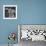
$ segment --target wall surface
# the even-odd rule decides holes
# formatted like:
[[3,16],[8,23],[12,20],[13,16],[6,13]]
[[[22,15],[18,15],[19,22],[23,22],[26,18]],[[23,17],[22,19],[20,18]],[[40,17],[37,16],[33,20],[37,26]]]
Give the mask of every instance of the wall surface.
[[[46,24],[46,0],[0,0],[0,44],[4,44],[8,43],[8,39],[7,38],[9,33],[12,32],[16,32],[17,35],[18,33],[17,34],[18,30],[17,25],[20,24]],[[4,20],[3,17],[3,5],[15,5],[16,3],[17,7],[17,18],[18,16],[17,20]],[[18,43],[17,39],[19,38],[17,38],[15,42]]]
[[23,0],[22,4],[23,3],[22,11],[23,9],[22,13],[21,18],[21,24],[46,24],[46,0]]
[[[0,44],[7,44],[9,42],[8,38],[8,34],[11,32],[15,32],[17,36],[18,34],[17,25],[20,21],[19,22],[20,17],[21,13],[20,15],[21,9],[20,8],[21,6],[20,1],[16,0],[0,0]],[[15,20],[11,20],[13,19],[9,20],[3,19],[3,5],[18,5],[18,10],[17,15],[18,13],[18,18]],[[17,37],[15,42],[18,43],[18,37]]]

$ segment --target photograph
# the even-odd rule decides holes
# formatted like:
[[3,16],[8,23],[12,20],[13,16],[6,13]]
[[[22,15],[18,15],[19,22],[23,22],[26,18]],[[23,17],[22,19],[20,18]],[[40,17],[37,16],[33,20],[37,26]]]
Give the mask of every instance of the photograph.
[[23,46],[30,46],[35,43],[36,43],[36,44],[40,42],[41,44],[41,42],[45,42],[46,40],[46,25],[41,25],[37,24],[39,25],[35,24],[19,24],[18,27],[18,41],[20,44],[18,45]]
[[17,5],[3,5],[3,19],[17,19]]

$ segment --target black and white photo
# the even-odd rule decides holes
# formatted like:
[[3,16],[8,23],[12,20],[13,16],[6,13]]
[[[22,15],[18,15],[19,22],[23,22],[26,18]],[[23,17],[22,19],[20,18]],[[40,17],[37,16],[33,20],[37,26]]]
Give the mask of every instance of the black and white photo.
[[17,5],[3,5],[3,19],[17,19]]

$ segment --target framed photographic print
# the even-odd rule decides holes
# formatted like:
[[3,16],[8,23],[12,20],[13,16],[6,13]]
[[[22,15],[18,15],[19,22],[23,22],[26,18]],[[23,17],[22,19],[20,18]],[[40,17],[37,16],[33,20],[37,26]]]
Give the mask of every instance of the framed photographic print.
[[42,24],[41,25],[39,24],[19,24],[18,27],[18,42],[24,41],[25,40],[38,41],[46,41],[46,25]]
[[17,19],[17,5],[3,5],[3,19]]

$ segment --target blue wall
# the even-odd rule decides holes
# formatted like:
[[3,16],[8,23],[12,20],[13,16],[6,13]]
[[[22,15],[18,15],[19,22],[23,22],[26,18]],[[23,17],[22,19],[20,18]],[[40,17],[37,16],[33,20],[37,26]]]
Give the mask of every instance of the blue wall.
[[[0,0],[0,45],[1,43],[5,44],[6,43],[7,45],[8,41],[7,37],[10,32],[16,32],[16,35],[18,31],[17,28],[18,30],[17,25],[20,24],[46,24],[46,0]],[[3,5],[11,5],[9,4],[14,5],[16,4],[18,6],[17,11],[17,18],[18,16],[17,20],[3,20]],[[17,40],[18,38],[16,40],[16,44],[18,41]]]
[[22,4],[23,2],[22,11],[21,20],[21,24],[46,24],[46,0],[23,0]]
[[[0,0],[0,44],[5,44],[6,42],[6,45],[9,41],[8,40],[8,34],[11,32],[16,32],[16,35],[18,35],[18,31],[17,28],[18,30],[17,26],[20,21],[19,21],[21,13],[20,15],[21,10],[20,7],[20,2],[16,0]],[[18,8],[18,19],[16,20],[4,20],[3,17],[3,5],[19,5]],[[18,43],[18,42],[17,38],[18,39],[17,37],[15,42]]]

